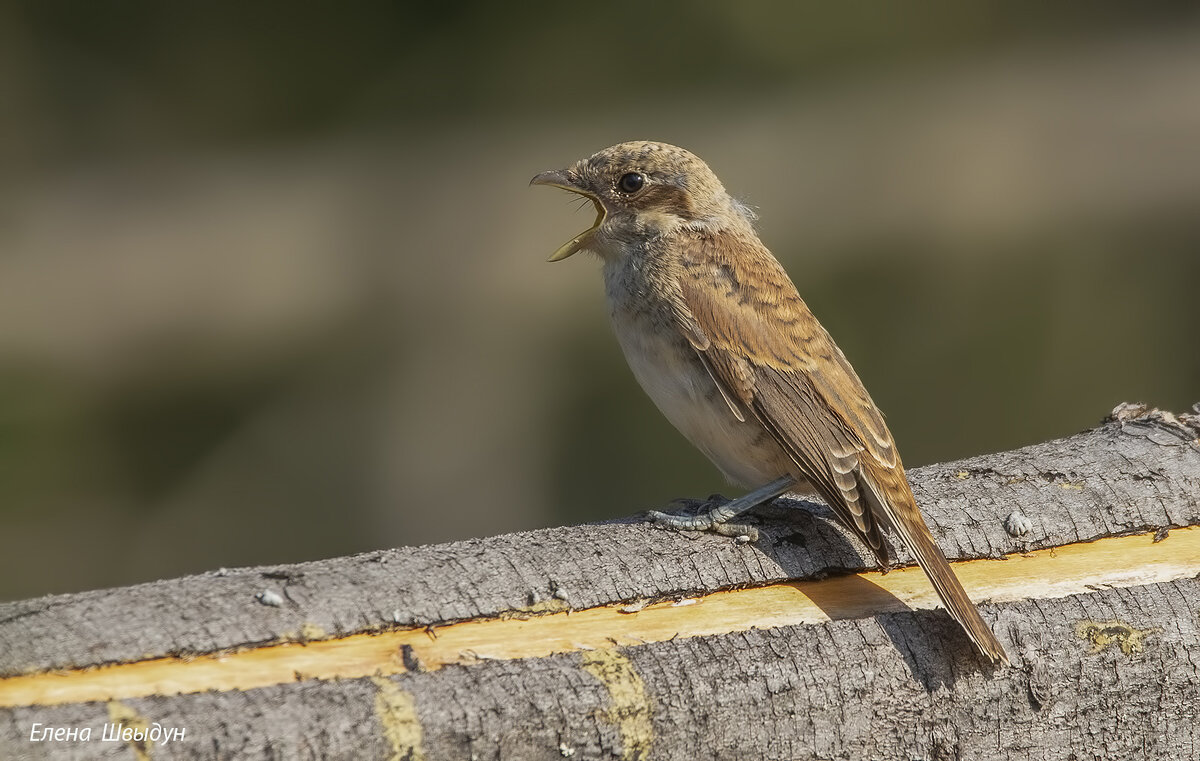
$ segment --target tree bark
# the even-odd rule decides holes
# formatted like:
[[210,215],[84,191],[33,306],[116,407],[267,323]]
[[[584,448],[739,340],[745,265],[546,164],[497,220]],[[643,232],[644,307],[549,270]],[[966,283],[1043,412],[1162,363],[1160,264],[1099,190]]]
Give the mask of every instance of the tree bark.
[[[1097,429],[1018,450],[914,469],[909,478],[935,537],[980,605],[1012,659],[1012,668],[990,668],[943,610],[935,610],[909,568],[874,574],[869,553],[832,522],[823,506],[783,501],[758,513],[760,537],[751,543],[713,535],[669,532],[632,518],[282,566],[226,570],[178,579],[0,605],[0,758],[164,758],[793,759],[1200,759],[1200,418],[1124,406]],[[133,729],[132,740],[101,740],[105,726]],[[151,743],[136,737],[154,728],[185,731]],[[898,546],[898,567],[913,562]]]

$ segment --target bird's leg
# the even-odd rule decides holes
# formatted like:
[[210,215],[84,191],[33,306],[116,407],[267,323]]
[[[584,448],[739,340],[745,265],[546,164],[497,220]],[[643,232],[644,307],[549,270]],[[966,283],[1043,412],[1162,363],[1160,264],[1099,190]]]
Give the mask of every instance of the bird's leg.
[[784,476],[725,504],[715,506],[704,512],[693,516],[670,515],[659,511],[649,511],[648,515],[654,523],[681,530],[709,530],[725,536],[750,536],[752,540],[757,539],[757,530],[749,526],[727,523],[733,518],[753,508],[777,498],[795,485],[797,480],[790,476]]

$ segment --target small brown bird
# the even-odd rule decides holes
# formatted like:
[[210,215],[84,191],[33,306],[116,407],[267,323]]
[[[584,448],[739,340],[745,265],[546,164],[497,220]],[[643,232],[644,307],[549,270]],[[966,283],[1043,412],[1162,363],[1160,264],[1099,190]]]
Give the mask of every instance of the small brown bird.
[[737,514],[789,492],[820,494],[840,520],[887,565],[889,552],[881,529],[893,528],[915,556],[948,610],[988,658],[1008,663],[1004,649],[969,598],[934,541],[916,505],[894,442],[881,414],[848,361],[805,304],[783,268],[756,236],[753,212],[730,196],[708,166],[694,154],[673,145],[639,141],[614,145],[565,169],[539,173],[530,184],[555,186],[591,199],[597,213],[594,225],[559,248],[549,259],[558,262],[585,248],[600,256],[614,330],[635,377],[666,417],[734,483],[755,491],[694,518],[651,513],[657,522],[679,528],[720,530]]

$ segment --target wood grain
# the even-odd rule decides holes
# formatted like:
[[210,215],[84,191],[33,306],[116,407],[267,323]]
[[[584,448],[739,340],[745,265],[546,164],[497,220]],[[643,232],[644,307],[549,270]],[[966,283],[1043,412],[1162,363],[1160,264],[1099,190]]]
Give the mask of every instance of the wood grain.
[[[237,569],[117,589],[0,604],[0,667],[10,707],[0,708],[0,758],[84,759],[130,757],[124,743],[30,743],[32,725],[99,728],[113,716],[188,728],[188,740],[154,748],[152,758],[662,758],[1016,758],[1195,759],[1200,742],[1200,585],[1194,568],[1200,512],[1200,430],[1195,417],[1152,412],[1113,421],[1075,436],[1008,452],[909,471],[931,527],[972,595],[993,599],[982,610],[1013,656],[1013,668],[988,669],[944,611],[924,609],[930,594],[915,569],[876,574],[865,551],[818,506],[781,505],[762,512],[758,544],[658,530],[632,519],[267,568]],[[1027,516],[1029,533],[1015,537],[1004,529],[1014,511]],[[264,590],[279,595],[277,608],[255,599]],[[68,691],[40,690],[58,680]]]

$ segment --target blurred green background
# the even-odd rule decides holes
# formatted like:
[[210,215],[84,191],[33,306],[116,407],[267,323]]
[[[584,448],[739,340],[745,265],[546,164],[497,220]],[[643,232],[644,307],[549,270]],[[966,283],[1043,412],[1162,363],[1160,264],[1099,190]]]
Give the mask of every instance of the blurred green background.
[[610,334],[595,260],[546,264],[549,253],[592,220],[563,194],[525,187],[529,177],[625,139],[659,139],[683,145],[705,158],[733,193],[759,209],[762,233],[884,409],[909,466],[1019,446],[1089,428],[1119,401],[1144,401],[1178,412],[1200,399],[1200,276],[1200,13],[1194,3],[698,4],[688,3],[232,4],[110,2],[4,3],[0,16],[0,599],[88,589],[228,566],[292,561],[623,515],[677,498],[729,490],[640,394]]

